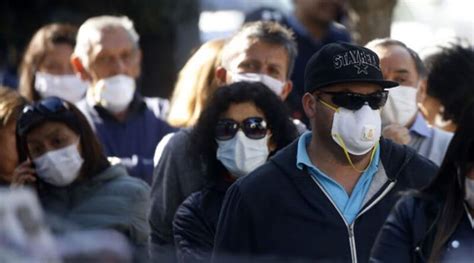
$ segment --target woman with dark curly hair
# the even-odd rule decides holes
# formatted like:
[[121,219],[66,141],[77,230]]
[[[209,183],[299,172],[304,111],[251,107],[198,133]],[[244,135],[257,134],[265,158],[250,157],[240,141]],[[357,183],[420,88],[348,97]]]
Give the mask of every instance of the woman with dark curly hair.
[[412,192],[399,201],[387,219],[374,245],[370,262],[471,262],[474,258],[474,112],[474,102],[465,109],[463,117],[457,119],[458,123],[458,128],[450,144],[438,174],[426,188],[419,192]]
[[218,89],[207,106],[204,110],[191,134],[193,143],[190,153],[196,155],[200,161],[205,164],[208,183],[204,189],[189,196],[178,209],[173,223],[174,235],[179,262],[209,261],[211,256],[215,231],[219,214],[226,190],[237,178],[245,176],[261,165],[265,163],[268,157],[294,140],[298,134],[282,101],[271,90],[261,83],[239,82]]

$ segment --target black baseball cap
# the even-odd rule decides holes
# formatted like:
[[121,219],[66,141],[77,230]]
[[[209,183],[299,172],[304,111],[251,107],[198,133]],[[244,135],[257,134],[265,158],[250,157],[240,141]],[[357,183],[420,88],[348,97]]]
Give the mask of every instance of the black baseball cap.
[[310,58],[306,66],[304,80],[304,88],[305,92],[313,92],[316,90],[329,85],[342,83],[361,82],[372,83],[377,84],[384,88],[389,88],[399,86],[397,82],[388,81],[384,80],[382,72],[380,68],[378,55],[367,48],[356,45],[343,42],[336,42],[324,46]]

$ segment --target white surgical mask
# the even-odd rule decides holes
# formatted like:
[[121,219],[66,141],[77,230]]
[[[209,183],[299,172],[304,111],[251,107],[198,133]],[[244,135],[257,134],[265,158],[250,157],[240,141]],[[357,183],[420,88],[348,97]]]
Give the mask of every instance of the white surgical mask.
[[381,119],[379,110],[374,110],[367,104],[363,105],[359,110],[354,111],[342,107],[336,108],[321,100],[319,101],[327,107],[334,110],[335,112],[333,119],[331,134],[334,141],[343,149],[353,155],[363,155],[370,151],[379,141],[381,134]]
[[418,110],[416,98],[417,96],[417,90],[415,87],[405,86],[398,86],[389,90],[388,98],[386,103],[381,112],[382,124],[384,127],[391,124],[398,124],[402,126],[406,126],[415,116]]
[[224,141],[217,140],[218,147],[216,155],[217,158],[232,175],[236,177],[241,177],[248,174],[266,162],[269,154],[268,144],[269,136],[267,135],[261,139],[250,139],[240,129],[232,139]]
[[95,85],[94,90],[95,90],[94,97],[95,101],[103,107],[113,113],[123,112],[128,106],[132,100],[136,89],[135,80],[129,76],[121,74],[115,76],[99,80]]
[[78,151],[78,143],[74,143],[61,149],[50,151],[34,159],[35,168],[38,176],[41,180],[56,186],[65,186],[71,184],[78,176],[84,160],[80,155]]
[[285,83],[277,79],[264,74],[250,73],[232,73],[232,81],[235,82],[245,81],[252,82],[260,82],[264,84],[269,88],[276,94],[279,96],[281,96]]
[[465,179],[465,200],[468,204],[470,208],[474,209],[474,179],[471,179],[467,177]]
[[48,73],[40,72],[35,72],[35,82],[34,87],[41,97],[41,98],[45,98],[55,96],[68,101],[74,103],[82,99],[86,93],[88,84],[80,79],[80,78],[73,74],[61,75],[53,75]]

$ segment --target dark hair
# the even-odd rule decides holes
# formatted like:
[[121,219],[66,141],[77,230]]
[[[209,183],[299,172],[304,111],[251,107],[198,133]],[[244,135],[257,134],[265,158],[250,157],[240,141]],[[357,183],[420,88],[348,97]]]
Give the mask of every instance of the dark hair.
[[[81,169],[80,176],[82,178],[89,178],[98,174],[110,166],[106,156],[103,152],[102,147],[92,129],[85,116],[72,103],[62,100],[68,109],[67,118],[64,118],[60,116],[49,115],[38,121],[24,130],[19,127],[17,129],[17,137],[19,141],[18,146],[19,147],[18,151],[20,155],[20,161],[24,161],[29,156],[26,141],[26,137],[32,129],[48,122],[59,122],[64,124],[76,133],[80,138],[80,144],[82,152],[82,158],[85,159]],[[41,102],[41,100],[32,106],[33,107]],[[17,123],[20,125],[22,116],[20,116],[20,121]]]
[[20,67],[20,80],[19,91],[24,97],[31,101],[36,101],[42,98],[34,88],[35,74],[37,72],[40,65],[43,61],[48,51],[53,50],[57,44],[67,44],[74,48],[77,29],[76,27],[67,24],[53,23],[42,27],[34,34],[27,47]]
[[210,178],[215,177],[221,164],[216,158],[217,144],[215,140],[215,127],[222,114],[227,111],[231,104],[249,102],[254,103],[257,108],[263,112],[269,128],[272,134],[271,141],[276,147],[275,151],[284,147],[294,140],[298,135],[296,128],[292,122],[284,104],[279,97],[263,84],[258,82],[237,82],[227,86],[223,86],[216,91],[206,107],[201,114],[191,134],[193,145],[190,145],[190,152],[206,165],[206,172]]
[[287,78],[291,76],[294,66],[297,53],[297,45],[292,31],[276,22],[268,21],[258,21],[244,24],[242,28],[233,36],[232,36],[228,42],[223,48],[221,55],[221,62],[224,67],[227,67],[236,51],[236,48],[242,45],[242,40],[254,39],[268,43],[282,46],[286,50],[288,57],[288,67]]
[[474,99],[474,49],[470,46],[467,47],[457,42],[457,44],[451,44],[446,47],[440,47],[439,52],[433,54],[424,59],[429,72],[427,82],[427,94],[439,100],[444,107],[443,118],[446,120],[452,120],[457,126],[461,123],[460,119],[463,111]]
[[422,195],[435,197],[442,202],[439,218],[430,257],[430,262],[438,262],[443,247],[455,230],[459,223],[464,213],[465,177],[468,171],[468,164],[472,163],[474,154],[474,102],[465,111],[454,136],[451,141],[439,171],[437,175],[429,185],[421,191]]
[[404,48],[410,55],[415,65],[418,74],[420,78],[426,78],[427,74],[427,70],[425,66],[425,65],[420,57],[417,52],[410,48],[404,43],[398,40],[393,39],[389,38],[383,38],[379,39],[375,39],[371,41],[366,44],[366,47],[372,49],[381,46],[381,47],[398,46]]

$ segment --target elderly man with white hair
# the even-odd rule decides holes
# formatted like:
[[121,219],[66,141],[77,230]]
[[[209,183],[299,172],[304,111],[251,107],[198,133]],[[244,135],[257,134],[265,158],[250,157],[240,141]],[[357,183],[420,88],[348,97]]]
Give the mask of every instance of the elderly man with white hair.
[[140,66],[142,55],[138,42],[140,37],[135,30],[132,22],[128,17],[100,16],[87,19],[79,29],[77,37],[76,46],[71,59],[74,69],[82,78],[90,83],[85,99],[79,102],[78,106],[90,122],[103,146],[107,155],[120,162],[126,166],[130,174],[151,183],[153,167],[153,155],[156,146],[163,136],[175,130],[161,119],[160,110],[163,104],[151,99],[142,97],[137,93],[135,80],[140,74]]

